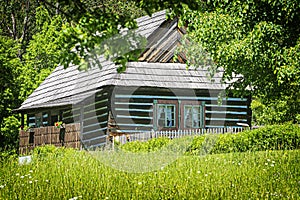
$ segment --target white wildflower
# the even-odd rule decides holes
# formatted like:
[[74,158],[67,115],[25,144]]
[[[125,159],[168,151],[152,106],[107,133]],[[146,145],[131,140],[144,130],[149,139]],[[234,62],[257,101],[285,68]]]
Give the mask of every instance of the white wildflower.
[[269,165],[272,167],[274,167],[274,164]]
[[268,159],[266,160],[269,162],[272,160]]
[[265,165],[268,165],[268,163],[265,163]]
[[49,180],[44,180],[47,182],[49,182]]
[[20,178],[24,178],[24,176],[20,176]]
[[16,176],[19,176],[21,174],[17,173],[16,172]]
[[141,185],[142,183],[143,182],[138,182],[138,185]]
[[6,185],[4,184],[5,185],[0,185],[0,189],[4,188]]
[[29,170],[29,173],[33,173],[33,170]]
[[208,176],[208,174],[205,174],[205,176]]
[[29,181],[29,184],[33,183],[31,182],[33,181]]
[[197,171],[198,174],[200,174],[200,171]]
[[35,180],[35,182],[38,182],[38,180]]

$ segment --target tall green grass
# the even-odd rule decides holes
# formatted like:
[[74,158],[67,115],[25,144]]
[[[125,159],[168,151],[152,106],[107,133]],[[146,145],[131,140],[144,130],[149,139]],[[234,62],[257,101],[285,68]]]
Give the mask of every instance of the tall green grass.
[[19,165],[16,158],[2,160],[0,164],[0,199],[300,199],[300,150],[267,151],[210,155],[204,156],[182,156],[174,162],[158,170],[146,173],[131,173],[119,171],[103,164],[100,160],[96,159],[90,154],[84,151],[79,152],[71,149],[56,148],[39,150],[34,156],[32,163],[27,165]]

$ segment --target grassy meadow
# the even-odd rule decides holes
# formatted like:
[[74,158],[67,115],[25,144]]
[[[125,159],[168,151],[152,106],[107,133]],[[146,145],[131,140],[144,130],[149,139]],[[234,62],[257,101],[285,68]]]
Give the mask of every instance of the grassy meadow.
[[0,199],[300,199],[300,150],[263,151],[219,154],[200,156],[181,156],[173,162],[154,171],[139,173],[121,171],[106,165],[86,151],[78,151],[60,148],[61,149],[52,149],[51,153],[39,152],[30,164],[19,165],[17,158],[12,157],[1,161],[0,172]]

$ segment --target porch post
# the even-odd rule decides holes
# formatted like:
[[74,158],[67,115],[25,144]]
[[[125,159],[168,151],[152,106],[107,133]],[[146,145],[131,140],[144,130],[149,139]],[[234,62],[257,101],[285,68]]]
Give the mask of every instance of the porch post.
[[154,131],[157,131],[157,121],[156,123],[157,119],[157,100],[153,100],[153,127]]
[[21,113],[21,130],[24,130],[24,113]]
[[178,100],[178,130],[181,130],[181,100]]

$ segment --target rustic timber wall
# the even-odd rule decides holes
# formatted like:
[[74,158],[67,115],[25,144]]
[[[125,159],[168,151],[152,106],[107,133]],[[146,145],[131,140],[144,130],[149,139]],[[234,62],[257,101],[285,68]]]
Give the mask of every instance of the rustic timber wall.
[[20,138],[19,153],[22,154],[26,154],[28,153],[36,147],[38,146],[49,145],[51,144],[59,147],[63,146],[73,148],[79,149],[81,144],[80,141],[80,124],[76,123],[77,124],[66,124],[65,127],[65,131],[62,129],[52,126],[37,128],[33,128],[27,131],[23,130],[20,131]]
[[[205,109],[205,128],[238,127],[237,123],[244,123],[251,126],[251,112],[250,105],[251,97],[240,98],[236,97],[223,98],[221,106],[218,97],[220,90],[208,90],[176,89],[143,87],[132,89],[129,87],[124,87],[118,86],[114,88],[111,102],[112,106],[111,110],[118,126],[125,133],[135,133],[141,131],[150,131],[155,128],[153,124],[155,120],[155,110],[153,105],[155,100],[168,100],[177,101],[182,104],[185,101],[197,101],[204,103]],[[183,124],[180,125],[179,129],[182,129]],[[181,113],[182,116],[185,113]]]

